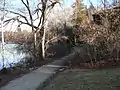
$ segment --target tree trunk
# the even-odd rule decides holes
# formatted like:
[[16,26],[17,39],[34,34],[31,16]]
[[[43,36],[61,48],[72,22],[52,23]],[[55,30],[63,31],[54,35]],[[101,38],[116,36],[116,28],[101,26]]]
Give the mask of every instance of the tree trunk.
[[44,60],[45,57],[45,29],[43,27],[43,31],[42,44],[42,56]]
[[4,46],[5,43],[4,38],[4,31],[3,27],[4,29],[4,24],[5,12],[5,0],[3,2],[3,9],[1,21],[1,26],[2,38],[2,56],[3,66],[1,67],[5,68],[5,62],[4,49],[5,49]]
[[34,49],[36,49],[37,39],[37,34],[38,33],[34,32]]

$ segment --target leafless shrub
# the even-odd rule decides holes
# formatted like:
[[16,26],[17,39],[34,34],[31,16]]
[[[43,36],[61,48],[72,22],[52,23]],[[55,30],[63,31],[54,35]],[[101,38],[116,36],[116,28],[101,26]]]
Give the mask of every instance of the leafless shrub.
[[[103,22],[102,25],[98,25],[94,24],[90,25],[90,24],[86,27],[78,28],[77,31],[78,31],[77,38],[79,41],[84,41],[88,46],[89,47],[85,47],[85,45],[81,46],[84,47],[88,55],[86,56],[89,57],[89,63],[90,61],[91,65],[95,65],[94,66],[98,63],[103,65],[103,60],[105,64],[106,63],[112,63],[112,65],[115,65],[119,63],[117,63],[120,59],[120,30],[119,32],[120,28],[120,9],[109,9],[111,10],[107,10],[103,11],[103,14],[105,14],[103,18]],[[86,57],[85,56],[86,63],[88,59],[86,61]]]

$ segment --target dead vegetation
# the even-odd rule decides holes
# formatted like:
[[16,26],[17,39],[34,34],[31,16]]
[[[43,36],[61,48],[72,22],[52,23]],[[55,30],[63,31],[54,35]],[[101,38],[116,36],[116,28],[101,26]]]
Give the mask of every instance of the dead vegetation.
[[120,64],[120,9],[115,10],[111,9],[112,10],[107,10],[102,13],[104,13],[103,22],[101,25],[92,24],[92,25],[90,24],[85,27],[79,27],[75,30],[77,30],[77,34],[76,34],[78,43],[80,41],[84,42],[84,44],[79,43],[78,46],[79,48],[83,48],[84,52],[78,53],[78,57],[76,61],[75,62],[73,61],[72,63],[77,63],[74,65],[79,66],[83,65],[83,67],[96,68],[102,67],[106,67],[119,66]]

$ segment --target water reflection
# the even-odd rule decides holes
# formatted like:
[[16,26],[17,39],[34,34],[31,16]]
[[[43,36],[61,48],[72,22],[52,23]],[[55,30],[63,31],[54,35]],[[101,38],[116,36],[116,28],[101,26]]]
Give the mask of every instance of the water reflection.
[[[3,63],[5,63],[5,67],[10,67],[11,64],[20,62],[22,59],[23,61],[23,59],[26,55],[27,54],[20,52],[19,54],[17,50],[18,44],[17,44],[8,43],[4,45],[5,50],[4,51],[5,62]],[[0,48],[0,70],[1,70],[3,65],[2,56],[2,48]],[[0,46],[2,45],[1,43]]]

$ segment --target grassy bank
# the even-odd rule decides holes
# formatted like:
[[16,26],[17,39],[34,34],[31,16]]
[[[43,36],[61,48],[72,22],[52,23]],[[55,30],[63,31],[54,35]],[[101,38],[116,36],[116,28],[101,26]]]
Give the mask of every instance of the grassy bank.
[[43,89],[46,90],[120,90],[120,71],[119,73],[120,68],[116,68],[118,69],[99,69],[83,70],[79,70],[81,69],[75,70],[76,69],[72,70],[68,70],[61,73],[47,86]]

